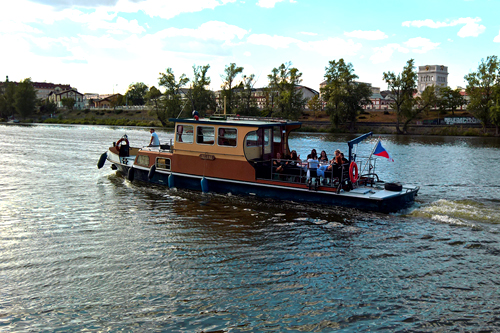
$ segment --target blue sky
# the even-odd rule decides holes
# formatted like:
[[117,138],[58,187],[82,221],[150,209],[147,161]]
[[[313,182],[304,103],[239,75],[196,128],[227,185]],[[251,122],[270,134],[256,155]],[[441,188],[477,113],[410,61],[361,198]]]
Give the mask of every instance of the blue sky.
[[233,62],[243,67],[245,75],[254,74],[258,80],[255,87],[267,86],[267,76],[273,68],[290,61],[303,75],[303,84],[317,90],[322,81],[328,61],[342,58],[353,65],[359,80],[386,89],[382,76],[385,71],[401,72],[407,60],[414,58],[416,65],[448,65],[450,86],[465,86],[464,75],[476,70],[481,59],[491,55],[500,56],[500,0],[422,0],[418,1],[384,0],[376,1],[358,0],[348,1],[326,0],[102,0],[17,0],[3,1],[0,13],[0,81],[8,75],[10,80],[17,81],[30,77],[35,81],[70,84],[83,93],[125,93],[129,84],[139,82],[157,86],[159,73],[171,66],[177,77],[184,73],[192,78],[192,65],[210,65],[211,89],[220,89],[224,67]]

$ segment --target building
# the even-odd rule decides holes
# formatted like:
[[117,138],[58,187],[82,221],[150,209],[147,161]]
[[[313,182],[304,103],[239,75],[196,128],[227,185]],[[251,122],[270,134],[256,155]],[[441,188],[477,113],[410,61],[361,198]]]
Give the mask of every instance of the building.
[[123,95],[119,94],[113,94],[108,96],[94,101],[94,107],[97,108],[112,108],[115,106],[118,99],[123,97]]
[[426,65],[424,66],[419,66],[418,77],[418,84],[417,89],[419,93],[422,93],[426,87],[433,85],[439,87],[448,87],[448,67],[443,65]]
[[48,98],[48,100],[55,103],[58,108],[60,108],[64,107],[62,101],[66,98],[70,98],[74,99],[75,103],[73,108],[76,109],[81,109],[84,107],[83,94],[78,92],[76,89],[72,88],[68,90],[61,91],[58,89],[49,93]]

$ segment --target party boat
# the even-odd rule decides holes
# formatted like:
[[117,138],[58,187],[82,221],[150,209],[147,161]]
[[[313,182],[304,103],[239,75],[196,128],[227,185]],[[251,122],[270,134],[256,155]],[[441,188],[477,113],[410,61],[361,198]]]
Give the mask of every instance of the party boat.
[[348,163],[331,167],[314,165],[290,157],[292,151],[288,144],[289,133],[301,127],[300,122],[274,118],[263,118],[232,116],[223,115],[208,118],[168,119],[174,124],[175,138],[168,144],[158,146],[130,147],[127,136],[122,138],[102,154],[98,162],[99,169],[109,160],[112,168],[117,170],[130,181],[138,181],[158,184],[181,189],[237,195],[246,195],[298,202],[305,202],[354,208],[385,213],[396,212],[412,204],[419,190],[418,186],[404,186],[398,183],[384,183],[375,172],[376,158],[372,155],[363,159],[356,156],[355,149],[359,143],[372,135],[370,132],[348,142]]

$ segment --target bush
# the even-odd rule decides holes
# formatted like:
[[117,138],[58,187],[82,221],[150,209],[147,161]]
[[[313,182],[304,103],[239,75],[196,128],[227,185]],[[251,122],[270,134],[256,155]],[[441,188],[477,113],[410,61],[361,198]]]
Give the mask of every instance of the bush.
[[383,114],[385,115],[389,115],[389,111],[384,111]]

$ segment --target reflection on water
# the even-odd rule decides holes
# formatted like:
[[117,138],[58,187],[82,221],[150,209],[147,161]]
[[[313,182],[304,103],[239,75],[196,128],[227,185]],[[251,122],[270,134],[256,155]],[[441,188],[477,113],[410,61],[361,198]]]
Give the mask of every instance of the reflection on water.
[[[421,186],[417,203],[407,211],[386,215],[325,206],[263,200],[258,198],[199,193],[129,182],[107,167],[97,170],[96,163],[101,153],[126,132],[133,145],[146,144],[150,138],[147,129],[74,126],[0,126],[0,161],[2,165],[0,200],[0,331],[120,331],[211,332],[311,331],[320,332],[343,331],[498,331],[500,314],[498,290],[500,201],[498,187],[499,176],[489,164],[499,162],[499,139],[383,136],[384,144],[397,162],[378,161],[379,175],[386,180],[397,180]],[[314,148],[332,153],[336,148],[347,151],[347,136],[298,134],[290,142],[302,156]],[[359,149],[358,154],[370,153],[374,140]],[[159,131],[160,140],[169,140],[173,133]]]

